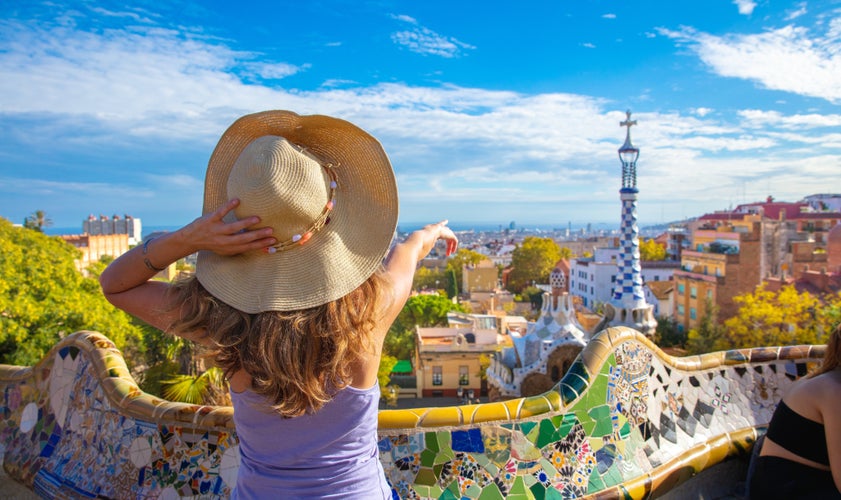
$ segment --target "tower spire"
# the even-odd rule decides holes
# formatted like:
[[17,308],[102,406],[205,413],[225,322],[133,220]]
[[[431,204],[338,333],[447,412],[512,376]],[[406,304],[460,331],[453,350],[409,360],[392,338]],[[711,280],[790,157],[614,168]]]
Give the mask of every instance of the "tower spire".
[[637,120],[631,120],[631,111],[627,110],[625,121],[620,122],[620,126],[626,127],[626,136],[624,144],[617,150],[622,164],[622,187],[619,192],[622,205],[620,255],[617,278],[612,298],[609,305],[610,324],[630,326],[649,336],[653,335],[656,324],[653,314],[653,307],[646,302],[643,290],[639,245],[639,230],[637,224],[637,200],[638,196],[636,168],[636,162],[639,156],[639,149],[632,144],[630,132],[631,127],[637,124]]

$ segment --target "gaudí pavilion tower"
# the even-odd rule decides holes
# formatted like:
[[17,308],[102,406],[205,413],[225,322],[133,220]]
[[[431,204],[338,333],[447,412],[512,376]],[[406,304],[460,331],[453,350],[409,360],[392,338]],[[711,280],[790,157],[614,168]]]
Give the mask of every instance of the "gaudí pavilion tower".
[[526,333],[521,336],[512,336],[513,346],[505,349],[492,360],[486,372],[489,385],[489,397],[491,401],[540,394],[549,390],[561,379],[590,338],[577,319],[573,298],[569,291],[569,277],[570,269],[568,261],[561,259],[550,274],[551,292],[544,293],[540,317],[534,322],[529,323]]
[[637,120],[631,120],[631,111],[626,111],[626,121],[620,122],[620,126],[626,127],[626,137],[624,143],[618,152],[622,167],[622,186],[620,190],[620,196],[622,207],[621,216],[620,257],[618,263],[618,272],[612,298],[605,308],[605,326],[625,326],[633,328],[648,336],[653,336],[657,323],[653,315],[653,306],[646,303],[643,288],[641,269],[639,243],[639,231],[637,223],[637,202],[638,196],[636,164],[640,150],[631,142],[631,127],[637,124]]

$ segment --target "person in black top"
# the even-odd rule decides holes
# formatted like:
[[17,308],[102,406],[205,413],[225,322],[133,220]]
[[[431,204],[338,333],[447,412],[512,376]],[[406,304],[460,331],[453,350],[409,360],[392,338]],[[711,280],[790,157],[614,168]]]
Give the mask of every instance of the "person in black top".
[[830,335],[825,356],[819,369],[793,385],[779,404],[773,415],[758,456],[752,465],[747,487],[750,499],[841,499],[841,324]]

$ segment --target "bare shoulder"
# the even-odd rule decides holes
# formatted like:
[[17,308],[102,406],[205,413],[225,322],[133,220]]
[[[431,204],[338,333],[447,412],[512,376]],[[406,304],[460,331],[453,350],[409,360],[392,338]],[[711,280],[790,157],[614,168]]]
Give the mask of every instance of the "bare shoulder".
[[813,380],[820,383],[816,385],[815,389],[820,399],[821,405],[837,412],[841,415],[841,372],[837,369],[817,376]]
[[825,415],[834,411],[836,404],[841,414],[841,387],[841,378],[831,373],[827,373],[813,377],[800,379],[785,393],[784,400],[787,406],[799,414],[812,420],[822,422]]
[[[836,370],[802,380],[795,384],[785,398],[792,408],[801,412],[805,416],[825,422],[829,420],[834,422],[841,420],[841,371]],[[813,416],[813,412],[819,414]]]

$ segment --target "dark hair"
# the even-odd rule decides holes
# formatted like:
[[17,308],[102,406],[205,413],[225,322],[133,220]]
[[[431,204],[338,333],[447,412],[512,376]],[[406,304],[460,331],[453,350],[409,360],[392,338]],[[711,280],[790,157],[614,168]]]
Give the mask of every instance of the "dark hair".
[[830,335],[827,343],[825,355],[819,368],[809,375],[811,377],[819,375],[833,370],[841,365],[841,322],[833,331]]

